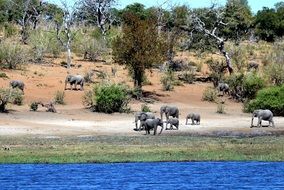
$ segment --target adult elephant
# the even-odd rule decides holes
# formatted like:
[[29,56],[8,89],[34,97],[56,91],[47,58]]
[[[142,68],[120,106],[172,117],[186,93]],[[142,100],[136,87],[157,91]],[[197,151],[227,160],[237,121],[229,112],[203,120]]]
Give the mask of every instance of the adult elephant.
[[83,77],[80,75],[67,75],[67,76],[65,80],[65,91],[66,89],[67,83],[71,84],[70,85],[70,89],[73,90],[72,86],[73,87],[74,84],[74,89],[77,90],[77,85],[80,85],[80,90],[83,90],[84,82],[84,77]]
[[226,83],[220,82],[222,83],[219,83],[217,88],[219,91],[220,92],[224,93],[223,94],[223,95],[227,93],[228,95],[229,93],[229,85]]
[[262,127],[262,120],[269,121],[269,127],[271,123],[273,128],[274,127],[275,127],[273,119],[273,113],[269,110],[268,109],[264,110],[258,109],[260,110],[255,110],[252,115],[251,126],[252,127],[253,127],[253,123],[254,117],[257,117],[258,118],[258,122],[257,127]]
[[177,107],[173,106],[169,106],[165,105],[167,106],[162,106],[160,109],[161,120],[163,121],[163,115],[165,114],[166,118],[167,122],[170,116],[171,116],[175,118],[179,118],[179,109]]

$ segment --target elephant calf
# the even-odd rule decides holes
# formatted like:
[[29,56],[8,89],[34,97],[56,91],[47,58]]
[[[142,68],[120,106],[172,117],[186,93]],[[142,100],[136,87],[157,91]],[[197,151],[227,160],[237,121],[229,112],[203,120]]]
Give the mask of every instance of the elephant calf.
[[173,126],[175,126],[178,131],[179,127],[179,119],[177,118],[170,118],[170,119],[166,121],[166,130],[168,130],[167,126],[168,126],[169,123],[170,125],[170,130],[173,130]]
[[[143,122],[147,119],[155,119],[155,115],[151,112],[137,112],[135,115],[135,128],[136,126],[135,130],[138,130],[140,131],[142,128],[142,122]],[[140,121],[140,124],[139,129],[138,128],[138,121]]]
[[273,119],[273,114],[270,110],[266,109],[267,110],[263,110],[259,109],[261,110],[255,110],[252,115],[251,125],[251,129],[253,127],[253,123],[254,117],[257,117],[258,118],[258,122],[257,127],[262,127],[262,120],[269,121],[269,127],[271,123],[273,128],[274,127],[275,127]]
[[70,85],[71,90],[73,90],[72,86],[74,85],[74,89],[77,89],[77,85],[80,85],[81,89],[82,90],[83,90],[84,82],[84,77],[83,77],[80,75],[67,75],[67,76],[65,80],[65,91],[66,89],[67,83],[71,84]]
[[10,86],[13,88],[18,88],[24,92],[24,88],[25,86],[23,81],[19,80],[14,80],[10,81]]
[[217,89],[218,87],[219,92],[222,92],[224,96],[224,94],[229,94],[229,85],[226,83],[219,83]]
[[157,119],[147,119],[143,122],[142,123],[143,127],[144,126],[146,132],[146,136],[148,134],[150,134],[150,130],[153,129],[154,129],[154,135],[156,135],[158,125],[159,126],[161,126],[161,130],[159,134],[161,134],[163,129],[163,123],[161,119],[159,118],[155,118]]
[[[185,125],[188,125],[188,120],[191,119],[192,121],[192,125],[197,124],[200,124],[200,114],[191,113],[189,114],[188,114],[186,118],[186,122]],[[196,120],[196,123],[195,122]]]

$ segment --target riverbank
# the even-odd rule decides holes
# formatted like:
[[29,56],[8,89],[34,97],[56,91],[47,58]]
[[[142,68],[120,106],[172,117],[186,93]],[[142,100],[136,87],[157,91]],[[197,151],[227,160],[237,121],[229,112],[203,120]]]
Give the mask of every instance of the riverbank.
[[170,161],[247,161],[251,160],[260,161],[284,161],[284,136],[278,136],[238,137],[200,137],[178,136],[172,135],[170,136],[87,136],[77,137],[63,136],[59,137],[53,136],[42,138],[32,136],[10,137],[1,136],[0,141],[1,146],[0,157],[0,163],[102,163],[125,162],[147,162]]

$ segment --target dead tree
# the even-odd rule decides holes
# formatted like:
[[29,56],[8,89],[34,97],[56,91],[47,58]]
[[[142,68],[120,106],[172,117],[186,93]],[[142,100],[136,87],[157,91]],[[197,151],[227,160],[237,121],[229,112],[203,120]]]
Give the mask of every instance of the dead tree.
[[95,17],[96,19],[96,27],[97,25],[100,29],[104,39],[108,30],[109,30],[114,20],[114,19],[111,13],[111,8],[115,1],[116,0],[82,0],[83,10],[87,17]]
[[215,40],[218,49],[224,57],[226,61],[226,66],[230,74],[234,73],[233,72],[233,68],[232,66],[230,57],[228,53],[225,49],[225,39],[221,37],[218,35],[221,28],[227,25],[227,24],[223,22],[224,17],[224,13],[220,9],[216,9],[214,5],[209,9],[214,15],[215,13],[215,20],[213,24],[213,28],[208,27],[197,14],[193,13],[189,16],[189,20],[191,24],[191,27],[185,26],[180,26],[181,29],[187,32],[192,38],[192,33],[196,31],[204,34],[204,37],[207,37],[212,39]]
[[[58,40],[65,49],[66,50],[67,58],[67,66],[68,70],[70,68],[72,63],[71,50],[72,43],[74,36],[74,34],[72,34],[72,27],[74,26],[76,13],[76,7],[75,9],[76,3],[71,9],[68,5],[65,0],[65,2],[61,2],[63,6],[63,13],[62,20],[57,20],[55,21],[56,31],[56,36]],[[62,37],[62,33],[65,37],[63,39]]]

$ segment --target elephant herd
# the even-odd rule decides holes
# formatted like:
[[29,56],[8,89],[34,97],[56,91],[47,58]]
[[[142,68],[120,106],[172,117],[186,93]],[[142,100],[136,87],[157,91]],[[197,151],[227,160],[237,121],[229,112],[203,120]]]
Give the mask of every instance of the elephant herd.
[[[154,131],[154,135],[156,135],[158,126],[162,127],[159,134],[161,134],[164,128],[164,124],[166,124],[166,130],[173,130],[175,126],[176,131],[177,130],[179,129],[179,110],[177,107],[173,106],[169,106],[165,105],[167,106],[162,106],[160,109],[160,114],[161,118],[155,118],[155,115],[151,112],[137,112],[135,115],[135,130],[140,132],[143,128],[146,132],[146,134],[150,134],[150,130],[153,129]],[[185,124],[188,125],[188,119],[192,119],[192,125],[196,124],[200,124],[200,114],[195,113],[191,113],[187,115]],[[163,121],[163,117],[165,114],[166,120],[167,121]],[[140,123],[139,128],[138,125],[138,120]],[[170,126],[168,129],[168,125]]]
[[[164,124],[166,124],[166,130],[174,130],[174,126],[177,131],[179,128],[179,110],[177,107],[173,106],[162,106],[160,109],[160,114],[161,118],[155,118],[155,117],[154,113],[150,112],[137,112],[135,115],[135,129],[133,130],[140,131],[143,129],[146,131],[146,135],[150,134],[150,130],[153,129],[154,131],[154,135],[156,135],[158,126],[162,127],[159,133],[160,134],[161,134],[164,128]],[[258,119],[257,127],[262,127],[262,120],[267,121],[269,122],[269,126],[274,127],[275,127],[273,119],[273,113],[269,110],[268,109],[264,110],[258,109],[260,110],[255,110],[252,115],[251,126],[251,128],[255,126],[253,126],[253,121],[256,116]],[[192,119],[191,120],[191,125],[199,125],[201,117],[200,114],[196,113],[190,113],[186,116],[186,120],[185,125],[188,125],[188,120]],[[163,115],[167,116],[165,121],[163,121]],[[140,122],[139,128],[138,126],[138,122]],[[170,125],[169,129],[168,125]]]

